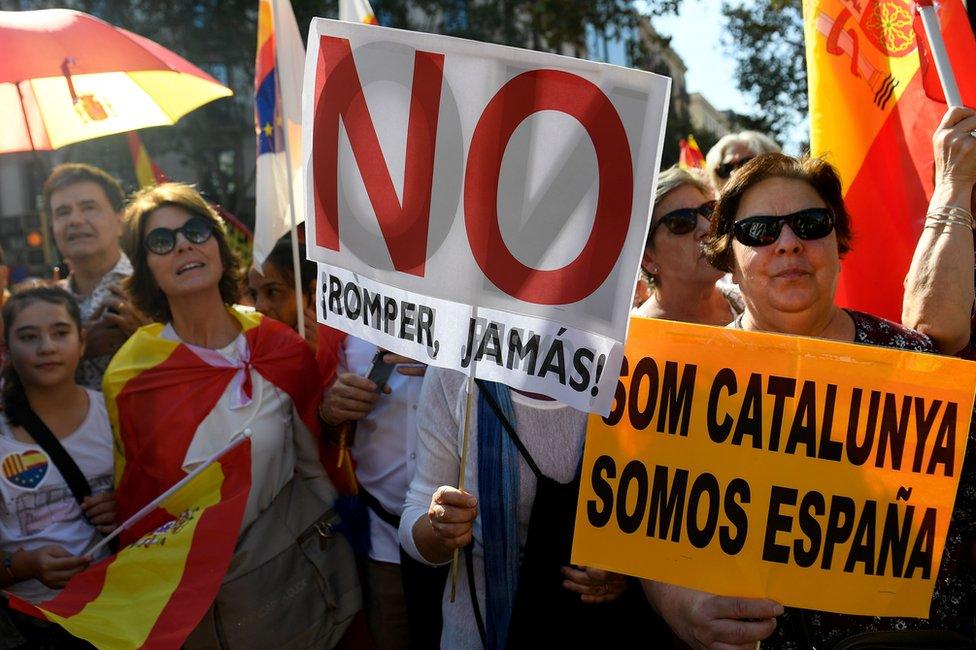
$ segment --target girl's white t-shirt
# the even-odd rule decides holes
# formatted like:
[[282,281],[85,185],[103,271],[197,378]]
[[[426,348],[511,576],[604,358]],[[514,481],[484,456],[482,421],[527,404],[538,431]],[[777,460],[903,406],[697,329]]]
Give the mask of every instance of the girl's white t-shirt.
[[[0,549],[8,555],[20,549],[32,550],[49,545],[57,545],[74,555],[82,554],[103,537],[87,519],[55,464],[36,443],[24,443],[15,439],[7,419],[0,414]],[[94,495],[113,489],[113,437],[102,394],[86,388],[89,399],[88,413],[77,429],[59,441],[85,475]],[[30,602],[39,602],[53,597],[58,592],[33,579],[14,584],[6,590]]]

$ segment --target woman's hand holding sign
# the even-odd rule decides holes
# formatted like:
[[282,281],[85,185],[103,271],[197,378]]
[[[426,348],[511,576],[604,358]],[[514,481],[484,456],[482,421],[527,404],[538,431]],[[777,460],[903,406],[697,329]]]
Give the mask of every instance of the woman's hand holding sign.
[[589,567],[564,566],[561,571],[564,577],[563,588],[578,593],[583,603],[595,603],[610,602],[617,599],[623,594],[627,587],[626,576],[620,574]]
[[756,642],[768,638],[776,628],[776,617],[784,613],[783,606],[771,600],[719,596],[673,585],[650,581],[643,581],[644,590],[652,604],[676,634],[693,648],[705,650],[754,650]]

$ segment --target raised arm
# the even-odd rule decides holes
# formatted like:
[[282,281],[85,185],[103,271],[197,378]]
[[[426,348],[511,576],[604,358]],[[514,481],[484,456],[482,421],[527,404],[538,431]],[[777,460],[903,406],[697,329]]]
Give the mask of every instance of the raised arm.
[[936,179],[936,184],[923,231],[919,240],[905,284],[902,318],[903,324],[929,335],[943,353],[954,354],[966,347],[970,340],[971,320],[974,298],[974,261],[972,215],[976,182],[976,110],[955,107],[948,110],[933,138]]

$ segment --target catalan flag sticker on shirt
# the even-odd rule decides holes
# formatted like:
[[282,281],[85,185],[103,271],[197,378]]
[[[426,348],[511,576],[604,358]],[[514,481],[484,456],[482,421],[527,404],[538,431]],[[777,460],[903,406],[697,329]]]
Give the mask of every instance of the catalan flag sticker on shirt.
[[32,449],[21,453],[11,453],[4,457],[2,463],[3,478],[9,483],[17,487],[25,489],[33,489],[38,487],[43,480],[47,473],[49,465],[48,457],[40,450]]

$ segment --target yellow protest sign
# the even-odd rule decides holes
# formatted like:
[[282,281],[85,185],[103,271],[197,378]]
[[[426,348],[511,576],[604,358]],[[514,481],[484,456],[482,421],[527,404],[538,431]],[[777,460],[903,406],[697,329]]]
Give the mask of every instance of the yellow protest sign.
[[607,418],[591,415],[587,434],[572,562],[726,595],[772,598],[786,605],[848,614],[927,617],[960,476],[972,416],[976,364],[951,358],[861,345],[633,318],[612,411]]

